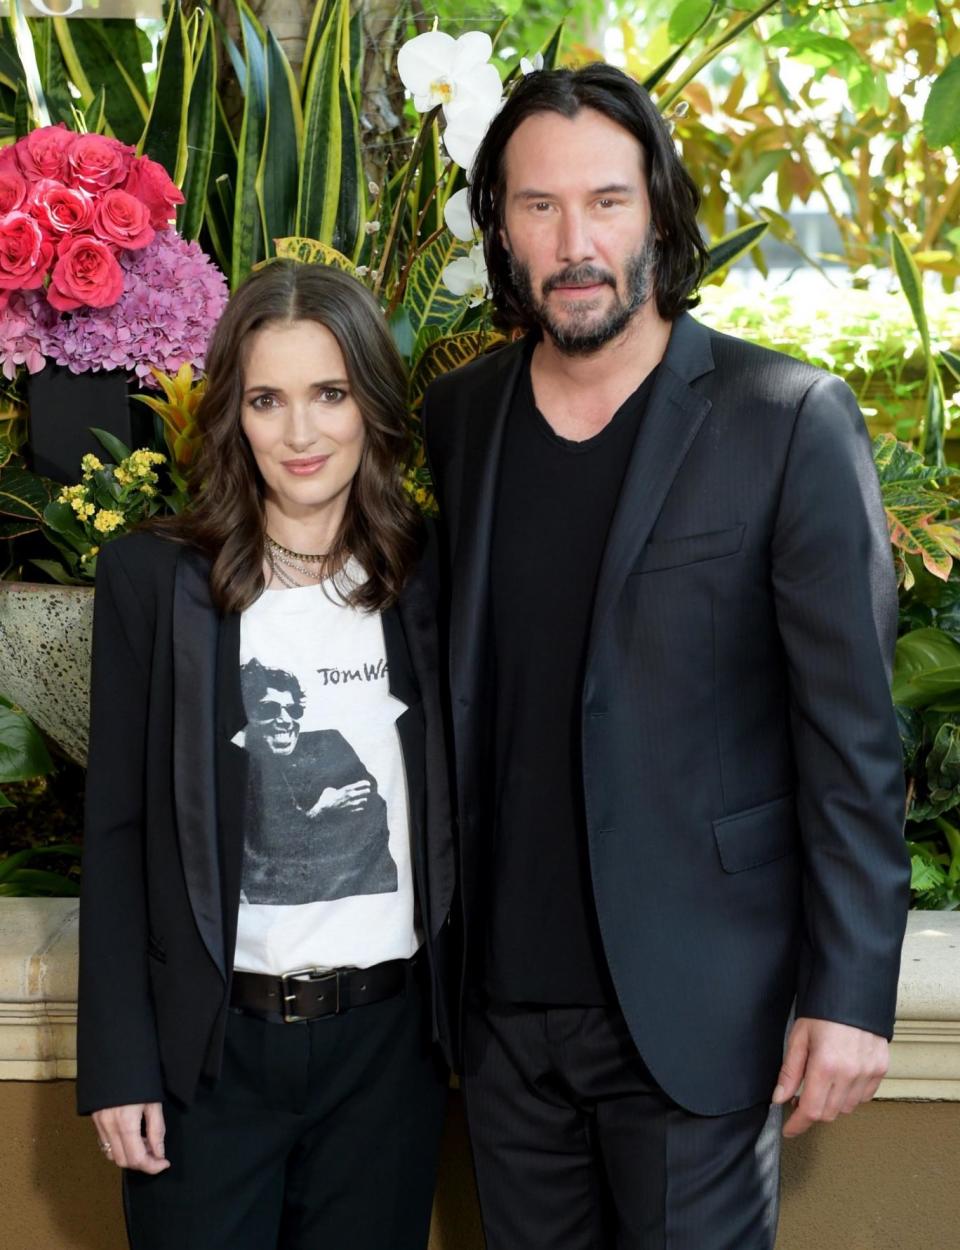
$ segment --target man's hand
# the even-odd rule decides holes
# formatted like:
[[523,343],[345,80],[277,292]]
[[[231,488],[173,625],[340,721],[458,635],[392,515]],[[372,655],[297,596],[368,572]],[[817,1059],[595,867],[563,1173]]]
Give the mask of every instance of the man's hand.
[[157,1175],[171,1166],[164,1154],[165,1124],[161,1102],[145,1104],[133,1104],[101,1109],[93,1113],[93,1119],[102,1149],[107,1145],[111,1148],[104,1154],[118,1166]]
[[340,788],[328,787],[324,789],[314,806],[306,813],[310,817],[315,817],[326,811],[351,811],[358,812],[364,809],[371,794],[372,788],[369,780],[360,780]]
[[772,1100],[774,1104],[784,1104],[801,1092],[795,1109],[783,1128],[784,1137],[794,1137],[804,1132],[815,1122],[831,1122],[840,1114],[849,1114],[861,1103],[868,1101],[873,1097],[888,1068],[888,1043],[883,1037],[840,1023],[810,1018],[798,1018],[791,1029],[784,1059]]

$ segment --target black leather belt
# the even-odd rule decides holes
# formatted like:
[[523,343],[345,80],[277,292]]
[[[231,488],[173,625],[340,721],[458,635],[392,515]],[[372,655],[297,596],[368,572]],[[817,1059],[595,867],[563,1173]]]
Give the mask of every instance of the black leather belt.
[[297,1022],[339,1014],[356,1007],[388,999],[404,990],[413,961],[395,960],[381,963],[366,969],[339,969],[333,970],[301,969],[276,976],[237,970],[233,972],[230,1006],[267,1019]]

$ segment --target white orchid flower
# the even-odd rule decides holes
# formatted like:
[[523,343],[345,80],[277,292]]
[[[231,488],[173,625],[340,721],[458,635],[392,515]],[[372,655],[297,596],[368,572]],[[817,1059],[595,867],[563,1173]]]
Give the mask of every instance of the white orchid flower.
[[447,121],[451,121],[451,107],[458,112],[468,110],[489,119],[499,107],[502,88],[498,70],[488,62],[493,51],[490,36],[483,32],[468,32],[456,39],[440,31],[433,31],[416,36],[401,47],[397,60],[397,70],[405,88],[411,93],[416,111],[425,112],[441,104]]
[[454,295],[470,297],[470,308],[475,307],[490,296],[488,276],[482,244],[478,243],[471,248],[468,256],[456,259],[444,268],[442,278],[444,284]]
[[451,160],[466,171],[469,176],[478,149],[496,112],[484,115],[470,110],[456,110],[452,119],[448,119],[447,125],[442,134],[443,145]]
[[444,208],[444,219],[447,226],[456,239],[467,242],[474,242],[477,228],[470,214],[469,205],[469,188],[466,187],[457,192],[446,201]]
[[532,61],[525,57],[521,57],[520,64],[521,75],[526,76],[532,73],[543,69],[544,61],[542,53],[537,52]]

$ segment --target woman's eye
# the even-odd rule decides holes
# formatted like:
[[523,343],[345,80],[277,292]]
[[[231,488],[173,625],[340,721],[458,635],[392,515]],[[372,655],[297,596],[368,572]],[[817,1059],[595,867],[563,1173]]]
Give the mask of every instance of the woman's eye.
[[325,403],[337,403],[345,397],[346,392],[336,387],[324,388],[320,393],[321,397]]
[[276,398],[273,394],[265,393],[255,397],[251,402],[251,407],[256,411],[265,411],[275,406]]

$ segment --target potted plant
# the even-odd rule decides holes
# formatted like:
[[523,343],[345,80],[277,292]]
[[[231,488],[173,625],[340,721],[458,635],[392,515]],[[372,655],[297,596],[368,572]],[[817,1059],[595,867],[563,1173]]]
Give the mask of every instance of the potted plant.
[[152,421],[147,410],[128,404],[128,381],[152,383],[152,367],[174,372],[184,362],[201,365],[207,338],[226,299],[226,281],[197,245],[181,238],[170,223],[183,196],[162,166],[112,137],[96,134],[76,134],[60,125],[40,127],[0,152],[0,367],[10,381],[21,368],[26,371],[31,460],[34,472],[61,482],[73,482],[81,457],[98,449],[88,430],[94,424],[133,446],[152,439]]

